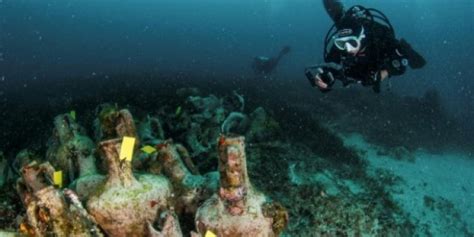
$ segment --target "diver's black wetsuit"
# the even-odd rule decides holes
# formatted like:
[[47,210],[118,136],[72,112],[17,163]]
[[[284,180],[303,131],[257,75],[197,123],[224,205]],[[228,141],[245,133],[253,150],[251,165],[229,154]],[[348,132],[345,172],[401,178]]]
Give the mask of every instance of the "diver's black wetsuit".
[[[306,75],[314,87],[316,85],[311,81],[317,73],[323,73],[319,76],[330,86],[326,89],[320,89],[324,92],[329,91],[335,80],[341,80],[345,86],[355,82],[367,86],[374,86],[374,91],[379,92],[380,86],[380,72],[386,70],[389,76],[402,75],[406,70],[407,65],[413,68],[421,68],[425,63],[424,59],[412,49],[408,43],[402,39],[398,41],[395,37],[395,33],[387,20],[388,25],[375,21],[368,10],[360,6],[356,8],[352,7],[345,13],[343,5],[340,0],[323,0],[324,7],[331,18],[334,22],[336,31],[349,29],[350,32],[357,32],[363,29],[365,36],[361,50],[355,55],[342,51],[335,46],[333,40],[328,37],[325,47],[324,64],[319,65],[307,68]],[[324,78],[323,74],[331,72],[330,78]]]
[[271,74],[276,67],[283,56],[290,52],[290,50],[291,50],[289,46],[285,46],[279,53],[277,57],[268,58],[264,57],[255,57],[252,66],[253,69],[256,74],[262,74],[266,75]]

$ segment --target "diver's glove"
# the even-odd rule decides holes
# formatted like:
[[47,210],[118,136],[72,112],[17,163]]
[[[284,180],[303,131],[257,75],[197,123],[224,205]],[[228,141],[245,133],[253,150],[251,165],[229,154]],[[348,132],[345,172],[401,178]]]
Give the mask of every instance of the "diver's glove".
[[329,64],[324,64],[308,67],[305,70],[305,74],[312,87],[318,87],[322,92],[326,92],[330,91],[336,80],[340,78],[342,74],[342,66],[334,63],[327,63]]

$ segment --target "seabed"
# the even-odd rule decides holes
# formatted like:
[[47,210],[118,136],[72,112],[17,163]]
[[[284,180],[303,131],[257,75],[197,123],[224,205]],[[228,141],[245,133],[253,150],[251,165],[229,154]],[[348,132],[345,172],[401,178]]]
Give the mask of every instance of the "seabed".
[[[21,89],[12,85],[3,109],[0,169],[4,171],[0,181],[0,224],[1,236],[14,236],[18,234],[37,235],[71,234],[72,228],[60,227],[52,221],[53,210],[61,210],[62,222],[92,236],[124,236],[149,234],[153,236],[205,236],[209,234],[226,236],[474,236],[474,161],[468,135],[443,109],[436,91],[430,91],[420,98],[402,97],[388,91],[376,96],[370,90],[358,89],[339,90],[323,96],[298,81],[272,79],[272,83],[262,83],[261,78],[199,78],[181,75],[142,75],[96,76],[84,79],[69,79],[67,86],[48,81],[27,87],[44,89]],[[104,194],[117,188],[130,209],[142,211],[126,217],[131,220],[129,226],[117,220],[115,227],[113,217],[105,218],[101,211],[106,210],[111,213],[117,202]],[[129,165],[118,159],[124,136],[137,138],[131,149],[134,155]],[[91,177],[89,189],[80,189],[77,182],[85,176]],[[62,170],[61,185],[55,183],[53,172]],[[110,183],[111,169],[120,173]],[[45,197],[58,197],[56,202],[50,198],[51,204],[42,201]],[[77,199],[71,198],[65,187],[77,194]],[[110,204],[92,204],[95,199]],[[119,211],[113,215],[118,218],[126,214]],[[39,208],[28,212],[32,205]],[[42,178],[51,174],[52,180]],[[119,228],[130,228],[125,233]]]

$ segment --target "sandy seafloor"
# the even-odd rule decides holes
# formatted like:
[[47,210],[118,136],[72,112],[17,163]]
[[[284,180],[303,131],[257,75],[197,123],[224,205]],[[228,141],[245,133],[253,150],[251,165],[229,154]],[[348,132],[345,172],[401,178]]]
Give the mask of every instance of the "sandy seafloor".
[[[364,157],[369,161],[369,169],[384,169],[389,171],[395,176],[400,177],[402,181],[390,188],[394,200],[408,213],[410,218],[421,230],[425,228],[434,236],[459,236],[463,234],[459,230],[459,221],[463,222],[470,233],[474,233],[474,160],[467,155],[451,152],[447,152],[440,154],[435,154],[422,150],[416,151],[412,154],[416,160],[410,162],[398,160],[392,157],[377,154],[378,147],[368,143],[358,134],[343,135],[345,145],[367,152]],[[428,198],[434,202],[438,202],[442,205],[428,205]]]

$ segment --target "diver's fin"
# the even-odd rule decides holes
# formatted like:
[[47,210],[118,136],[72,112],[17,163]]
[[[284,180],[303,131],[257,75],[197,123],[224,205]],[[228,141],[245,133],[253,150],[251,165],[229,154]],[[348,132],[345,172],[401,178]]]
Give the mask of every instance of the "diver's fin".
[[426,65],[426,61],[423,56],[416,52],[406,40],[402,39],[400,39],[400,49],[404,55],[408,56],[408,62],[409,66],[413,69],[418,69],[423,67]]

